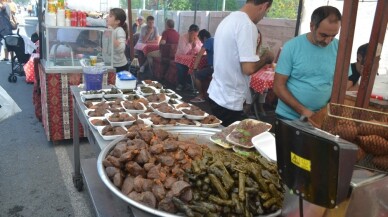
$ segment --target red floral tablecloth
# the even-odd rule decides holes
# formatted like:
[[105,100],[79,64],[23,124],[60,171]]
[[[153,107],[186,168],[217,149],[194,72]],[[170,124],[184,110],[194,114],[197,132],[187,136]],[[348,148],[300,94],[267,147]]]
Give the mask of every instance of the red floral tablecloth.
[[144,43],[137,43],[135,47],[133,47],[137,50],[141,50],[144,54],[145,56],[149,53],[154,51],[159,50],[159,44],[153,43],[148,44]]
[[257,92],[262,93],[267,89],[271,89],[273,86],[274,77],[275,73],[273,68],[265,67],[264,67],[257,72],[251,76],[251,80],[250,84],[251,88],[255,90]]
[[28,62],[26,64],[25,63],[23,67],[26,77],[26,82],[29,83],[33,83],[35,78],[34,69],[34,57],[39,58],[39,54],[35,53],[33,53],[30,58]]
[[[194,55],[175,55],[175,62],[178,63],[185,65],[189,67],[189,74],[192,74],[193,70],[193,68],[196,56]],[[198,65],[198,69],[200,69],[206,66],[207,64],[207,60],[206,55],[203,55]]]

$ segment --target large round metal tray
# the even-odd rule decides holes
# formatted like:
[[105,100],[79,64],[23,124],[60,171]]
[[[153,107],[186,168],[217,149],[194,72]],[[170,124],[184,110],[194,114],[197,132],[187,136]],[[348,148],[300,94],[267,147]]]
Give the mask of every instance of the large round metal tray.
[[[178,215],[169,213],[152,208],[137,202],[131,199],[122,193],[109,179],[105,172],[102,162],[105,158],[118,142],[122,140],[125,137],[123,136],[114,140],[105,147],[100,153],[97,160],[97,167],[98,173],[105,185],[117,196],[132,206],[136,208],[137,211],[143,212],[144,216],[150,216],[157,215],[155,216],[173,217],[177,217],[181,215]],[[181,126],[177,127],[168,127],[158,128],[165,130],[170,133],[174,134],[178,136],[179,140],[195,140],[197,143],[210,145],[208,147],[215,148],[220,148],[212,143],[209,138],[214,134],[222,130],[219,128],[214,128],[192,127],[186,127]],[[268,217],[277,216],[281,213],[281,209],[276,212],[268,215],[264,215],[261,217]]]

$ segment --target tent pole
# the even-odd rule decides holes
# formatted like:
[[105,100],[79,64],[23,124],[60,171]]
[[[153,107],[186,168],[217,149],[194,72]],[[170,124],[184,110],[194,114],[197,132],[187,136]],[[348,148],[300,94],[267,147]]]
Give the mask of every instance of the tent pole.
[[133,37],[133,33],[134,35],[132,28],[132,13],[131,0],[127,0],[128,12],[128,28],[129,38],[132,40],[129,40],[130,52],[130,59],[132,60],[134,57],[134,50]]

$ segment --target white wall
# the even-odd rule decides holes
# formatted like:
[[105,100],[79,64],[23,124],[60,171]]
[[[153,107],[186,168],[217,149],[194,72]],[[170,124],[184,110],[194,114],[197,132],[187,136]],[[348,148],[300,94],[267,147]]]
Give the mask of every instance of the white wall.
[[[377,2],[365,2],[359,1],[358,5],[358,9],[355,30],[353,45],[352,51],[351,62],[356,62],[356,53],[359,46],[369,42],[375,12],[376,8]],[[343,1],[331,0],[315,0],[313,1],[305,1],[303,12],[304,10],[301,25],[300,33],[302,34],[310,31],[309,26],[310,21],[312,12],[317,8],[324,5],[330,5],[338,8],[342,13],[343,9]],[[380,61],[379,70],[379,74],[388,74],[388,40],[385,39],[385,43],[384,43]],[[387,30],[385,38],[388,38],[388,28]],[[339,38],[339,36],[336,37]]]
[[[296,20],[279,19],[269,19],[265,18],[257,25],[263,36],[262,49],[269,49],[276,53],[283,44],[294,36]],[[187,32],[189,27],[194,21],[194,11],[169,11],[165,14],[162,10],[158,11],[140,10],[132,10],[133,23],[138,15],[142,15],[145,19],[149,15],[153,15],[155,18],[155,23],[160,33],[164,31],[164,22],[165,18],[172,19],[175,21],[175,28],[181,35]],[[224,17],[226,17],[231,12],[201,11],[197,11],[196,23],[200,29],[206,29],[214,36],[217,27]]]

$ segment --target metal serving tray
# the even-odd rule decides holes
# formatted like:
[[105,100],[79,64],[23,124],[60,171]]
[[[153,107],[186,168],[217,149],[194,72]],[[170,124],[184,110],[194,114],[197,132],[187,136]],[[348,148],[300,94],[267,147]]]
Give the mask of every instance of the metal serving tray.
[[[125,137],[123,136],[114,140],[105,147],[100,153],[97,160],[97,167],[98,173],[100,177],[106,186],[117,196],[132,206],[136,208],[140,211],[146,216],[148,215],[152,215],[168,217],[178,217],[182,215],[173,214],[158,210],[147,206],[135,201],[131,199],[127,196],[122,193],[109,179],[105,172],[104,167],[102,162],[118,142],[122,140]],[[217,146],[210,141],[210,136],[222,130],[219,128],[189,127],[178,126],[180,127],[170,127],[158,128],[165,130],[170,133],[178,135],[179,140],[195,140],[197,143],[210,145],[208,147],[215,148],[222,148]],[[261,215],[258,217],[272,217],[277,216],[281,214],[281,209],[275,212],[267,215]]]

